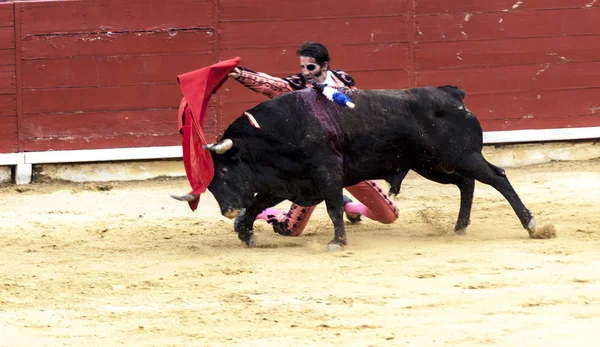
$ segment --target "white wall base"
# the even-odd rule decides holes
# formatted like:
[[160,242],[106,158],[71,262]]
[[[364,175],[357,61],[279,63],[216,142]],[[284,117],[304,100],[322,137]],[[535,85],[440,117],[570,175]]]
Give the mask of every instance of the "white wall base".
[[549,129],[514,130],[512,131],[491,131],[483,133],[483,140],[484,144],[517,143],[531,142],[554,141],[592,139],[600,139],[600,127],[586,127],[584,128],[571,128]]
[[150,147],[128,148],[101,149],[83,150],[52,151],[38,152],[27,152],[23,153],[25,163],[37,164],[42,163],[76,163],[91,162],[114,161],[140,160],[159,159],[182,158],[182,150],[181,146],[166,146],[162,147]]
[[25,157],[24,153],[13,153],[1,154],[0,152],[0,165],[16,165],[21,163],[25,163]]

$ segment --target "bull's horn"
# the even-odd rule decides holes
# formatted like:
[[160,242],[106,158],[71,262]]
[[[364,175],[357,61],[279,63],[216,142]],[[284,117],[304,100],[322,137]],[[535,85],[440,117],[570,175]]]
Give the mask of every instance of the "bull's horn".
[[184,194],[186,195],[171,195],[172,198],[181,201],[185,201],[190,202],[198,198],[198,195],[188,194]]
[[218,154],[222,154],[226,152],[227,150],[231,149],[233,145],[233,141],[230,139],[225,139],[218,143],[214,144],[205,145],[204,148],[214,153]]

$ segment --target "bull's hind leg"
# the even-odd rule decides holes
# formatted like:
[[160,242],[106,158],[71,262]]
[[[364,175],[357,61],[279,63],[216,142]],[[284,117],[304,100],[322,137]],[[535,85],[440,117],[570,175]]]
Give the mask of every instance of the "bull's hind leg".
[[464,235],[467,227],[470,223],[470,217],[472,206],[475,181],[472,177],[468,177],[455,172],[450,172],[428,166],[424,167],[415,167],[414,170],[422,176],[433,181],[444,184],[454,184],[459,188],[461,196],[460,208],[455,228],[455,232],[460,235]]
[[467,227],[470,223],[470,216],[472,208],[474,190],[475,184],[475,180],[469,177],[461,176],[459,181],[456,184],[460,190],[461,196],[461,201],[459,213],[456,225],[455,226],[455,232],[459,235],[464,235]]
[[530,211],[525,206],[507,178],[504,170],[489,163],[484,159],[481,153],[475,153],[466,157],[457,166],[455,169],[466,176],[470,176],[483,183],[490,185],[502,194],[509,203],[518,217],[525,229],[528,230],[530,236],[535,232],[536,222]]
[[408,169],[403,169],[399,171],[394,175],[392,175],[386,180],[390,185],[390,190],[389,188],[388,195],[392,197],[394,197],[398,195],[400,191],[402,181],[403,181],[410,170]]
[[258,193],[255,197],[251,205],[244,210],[235,220],[234,225],[234,229],[238,234],[238,238],[242,241],[249,247],[256,247],[256,239],[253,230],[253,225],[257,216],[265,209],[274,206],[284,200],[283,199],[270,195]]

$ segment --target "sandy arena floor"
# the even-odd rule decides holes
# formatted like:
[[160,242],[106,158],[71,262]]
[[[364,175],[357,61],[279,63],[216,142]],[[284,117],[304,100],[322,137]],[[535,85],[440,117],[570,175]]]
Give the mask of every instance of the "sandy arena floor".
[[339,253],[325,253],[325,245],[332,237],[332,225],[321,204],[303,235],[295,239],[276,236],[264,222],[256,222],[259,249],[245,249],[232,231],[232,222],[221,216],[212,195],[203,196],[200,210],[194,213],[183,203],[170,199],[169,194],[189,191],[185,179],[119,183],[38,183],[27,186],[0,186],[0,346],[188,346],[209,345],[247,346],[320,345],[369,346],[403,345],[420,346],[598,346],[600,337],[600,160],[580,162],[559,162],[507,170],[511,182],[540,225],[553,224],[559,236],[555,239],[531,240],[502,196],[490,187],[477,183],[471,224],[465,237],[455,236],[452,230],[459,206],[458,188],[429,182],[411,172],[397,200],[402,216],[391,226],[369,221],[347,226],[349,246]]

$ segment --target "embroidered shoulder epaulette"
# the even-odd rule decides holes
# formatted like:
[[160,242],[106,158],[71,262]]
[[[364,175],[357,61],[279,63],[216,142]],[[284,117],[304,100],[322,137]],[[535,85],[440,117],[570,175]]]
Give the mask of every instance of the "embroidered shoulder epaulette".
[[356,84],[355,83],[352,77],[347,73],[341,70],[331,70],[334,75],[339,79],[348,87],[352,87]]
[[306,81],[303,75],[302,74],[298,74],[296,75],[289,76],[285,78],[284,78],[294,90],[298,90],[303,89],[306,87]]

